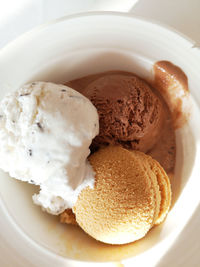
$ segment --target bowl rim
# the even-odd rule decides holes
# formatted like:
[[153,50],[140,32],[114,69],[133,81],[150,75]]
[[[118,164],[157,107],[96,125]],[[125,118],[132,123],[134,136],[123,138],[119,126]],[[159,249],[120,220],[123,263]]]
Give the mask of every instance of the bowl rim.
[[9,42],[4,46],[0,49],[0,55],[11,46],[15,44],[16,42],[21,41],[25,38],[26,38],[26,36],[35,34],[39,31],[61,22],[75,19],[77,18],[95,16],[117,16],[125,18],[129,18],[144,22],[159,27],[177,35],[183,39],[183,40],[188,42],[190,43],[192,47],[197,48],[200,52],[200,46],[196,46],[196,41],[191,38],[185,34],[178,30],[173,27],[154,19],[146,18],[142,16],[133,14],[134,13],[129,13],[114,11],[87,11],[89,12],[85,12],[75,13],[76,14],[62,16],[60,17],[41,24],[32,28],[32,29],[25,32],[21,34],[20,35]]
[[[181,37],[182,41],[187,42],[193,47],[197,48],[200,52],[200,47],[195,47],[195,41],[190,38],[172,27],[158,21],[152,19],[148,19],[131,13],[118,12],[112,11],[92,11],[88,12],[84,12],[78,13],[71,15],[66,15],[35,27],[32,29],[24,33],[10,42],[0,49],[0,58],[6,51],[11,49],[19,42],[24,42],[27,36],[33,36],[43,29],[46,29],[54,25],[65,21],[72,20],[79,18],[91,17],[102,16],[109,16],[133,19],[137,21],[141,21],[146,24],[150,24],[157,27],[161,29],[172,33],[177,36]],[[51,251],[46,247],[39,244],[35,241],[30,238],[20,227],[15,221],[9,213],[4,202],[2,198],[0,198],[0,205],[5,215],[9,221],[15,231],[19,233],[23,240],[30,243],[33,248],[40,251],[45,255],[50,258],[58,260],[63,263],[69,262],[80,263],[85,263],[98,265],[104,263],[112,263],[109,261],[102,262],[86,261],[82,261],[65,257],[57,254]],[[121,260],[123,261],[130,260],[130,258],[126,258]],[[142,255],[143,253],[139,254]]]

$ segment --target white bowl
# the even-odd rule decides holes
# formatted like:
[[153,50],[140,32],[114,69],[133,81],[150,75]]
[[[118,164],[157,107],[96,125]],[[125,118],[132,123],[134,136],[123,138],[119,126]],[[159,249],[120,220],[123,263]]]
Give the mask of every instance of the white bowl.
[[177,158],[174,185],[180,189],[176,200],[165,222],[161,225],[151,230],[145,238],[137,242],[122,246],[114,246],[102,244],[92,239],[77,227],[59,224],[58,219],[43,212],[33,204],[31,196],[37,188],[10,178],[4,173],[0,172],[0,235],[2,242],[0,247],[2,266],[14,262],[14,266],[87,266],[106,261],[108,266],[113,266],[110,262],[122,261],[124,264],[138,266],[153,266],[170,250],[177,238],[184,235],[184,228],[195,212],[200,201],[198,192],[200,184],[198,174],[200,128],[199,123],[200,117],[199,113],[200,97],[199,91],[200,77],[200,53],[193,45],[191,41],[168,29],[148,21],[125,14],[100,12],[77,15],[60,19],[25,34],[4,48],[0,53],[0,99],[9,91],[14,90],[26,82],[37,80],[51,81],[60,83],[86,75],[109,70],[124,70],[133,72],[145,78],[152,78],[152,67],[155,62],[161,60],[168,60],[181,67],[188,77],[189,81],[189,87],[193,100],[192,114],[188,125],[176,132],[177,138]]

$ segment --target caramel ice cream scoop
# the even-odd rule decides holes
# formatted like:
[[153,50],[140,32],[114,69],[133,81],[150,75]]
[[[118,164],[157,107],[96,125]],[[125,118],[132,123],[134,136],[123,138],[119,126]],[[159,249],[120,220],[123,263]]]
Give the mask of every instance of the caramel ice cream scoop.
[[[88,158],[95,172],[95,185],[93,189],[88,187],[82,190],[73,209],[78,224],[84,231],[97,240],[111,244],[123,244],[135,241],[145,236],[152,226],[163,221],[169,209],[171,198],[171,190],[168,177],[160,165],[150,157],[141,152],[134,151],[130,151],[118,146],[110,146],[101,149]],[[64,212],[60,217],[64,219]]]

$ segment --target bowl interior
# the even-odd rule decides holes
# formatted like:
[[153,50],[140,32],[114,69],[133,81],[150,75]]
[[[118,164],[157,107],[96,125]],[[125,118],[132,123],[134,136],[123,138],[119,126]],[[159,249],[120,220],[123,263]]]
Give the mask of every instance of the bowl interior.
[[[190,53],[191,43],[171,31],[151,23],[138,19],[117,15],[93,15],[73,18],[61,21],[38,30],[25,36],[12,44],[0,54],[0,78],[1,98],[9,91],[14,90],[26,82],[37,80],[49,81],[62,83],[80,77],[109,70],[124,70],[133,72],[147,79],[153,79],[152,65],[159,60],[168,60],[182,68],[188,77],[193,106],[189,123],[180,130],[176,131],[177,153],[175,176],[172,181],[173,197],[173,206],[165,222],[161,225],[152,229],[143,240],[130,244],[117,246],[107,245],[93,240],[78,227],[60,224],[58,218],[42,212],[40,208],[34,205],[31,196],[38,191],[37,187],[17,181],[8,177],[4,172],[0,172],[0,192],[1,200],[6,207],[9,214],[15,222],[24,232],[28,236],[39,245],[54,253],[68,258],[89,261],[115,261],[142,254],[153,249],[157,250],[158,246],[165,243],[166,247],[171,245],[170,237],[174,236],[174,239],[187,222],[198,203],[195,197],[190,196],[190,190],[195,190],[198,182],[197,175],[197,163],[199,156],[199,127],[196,122],[200,118],[198,106],[200,102],[200,96],[197,92],[197,86],[200,82],[200,65],[195,54]],[[186,199],[192,208],[186,214],[181,208],[185,203]]]

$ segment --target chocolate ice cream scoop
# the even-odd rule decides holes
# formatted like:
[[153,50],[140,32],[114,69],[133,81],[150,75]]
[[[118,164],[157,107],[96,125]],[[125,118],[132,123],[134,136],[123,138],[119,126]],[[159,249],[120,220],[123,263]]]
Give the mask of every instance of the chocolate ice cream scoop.
[[120,144],[124,147],[139,150],[143,152],[149,151],[155,144],[159,138],[164,118],[164,114],[163,105],[159,97],[155,94],[147,83],[143,80],[134,75],[112,74],[98,78],[87,86],[81,93],[90,99],[97,109],[99,115],[100,129],[99,135],[94,139],[92,148],[95,149],[110,144]]

